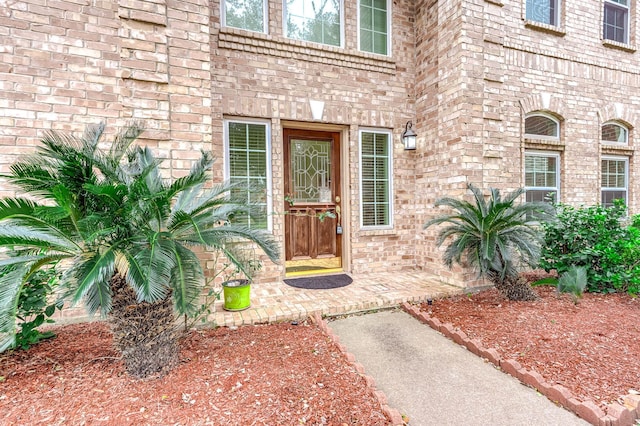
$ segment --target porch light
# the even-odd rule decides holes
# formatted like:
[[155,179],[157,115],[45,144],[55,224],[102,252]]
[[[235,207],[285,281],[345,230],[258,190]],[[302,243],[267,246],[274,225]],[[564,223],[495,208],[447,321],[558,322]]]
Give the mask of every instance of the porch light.
[[402,134],[402,139],[404,146],[405,150],[416,150],[416,139],[417,135],[412,129],[413,125],[411,121],[408,121],[405,126],[405,130]]

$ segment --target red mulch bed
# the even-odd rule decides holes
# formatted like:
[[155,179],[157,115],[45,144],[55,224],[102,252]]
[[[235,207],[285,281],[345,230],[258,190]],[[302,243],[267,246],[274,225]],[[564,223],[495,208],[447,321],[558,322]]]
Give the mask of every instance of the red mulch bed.
[[234,330],[225,328],[192,332],[182,341],[181,364],[165,377],[137,381],[126,375],[117,354],[111,347],[111,333],[105,323],[85,323],[57,328],[57,338],[44,342],[29,350],[0,355],[0,425],[47,424],[144,425],[390,425],[371,389],[330,339],[317,326],[304,323],[299,325],[281,324],[262,326],[247,326]]
[[421,304],[419,308],[442,322],[453,324],[473,339],[479,339],[487,349],[495,348],[502,359],[514,359],[527,369],[537,371],[551,384],[559,384],[570,390],[577,399],[584,401],[589,399],[603,406],[614,401],[620,402],[620,397],[640,390],[640,299],[623,294],[586,294],[576,305],[568,294],[557,295],[553,287],[537,287],[536,291],[541,296],[539,300],[532,302],[510,302],[499,295],[494,288],[476,294],[433,301],[433,305]]

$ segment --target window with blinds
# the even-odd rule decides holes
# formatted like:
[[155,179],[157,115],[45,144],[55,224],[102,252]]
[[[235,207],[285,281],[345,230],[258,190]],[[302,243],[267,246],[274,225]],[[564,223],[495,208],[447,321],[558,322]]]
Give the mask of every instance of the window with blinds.
[[527,152],[525,155],[525,180],[526,202],[559,202],[560,175],[559,166],[559,154],[555,153],[537,152]]
[[601,204],[605,207],[610,207],[614,205],[614,200],[621,199],[627,204],[628,180],[628,158],[616,157],[603,157],[601,161]]
[[368,131],[362,130],[360,134],[360,212],[362,228],[390,228],[392,224],[392,199],[391,195],[392,181],[391,133],[384,131]]
[[249,122],[227,121],[227,150],[228,178],[231,184],[239,186],[232,195],[236,198],[256,206],[257,214],[251,216],[243,215],[233,219],[238,223],[243,223],[256,228],[269,228],[269,214],[268,191],[270,187],[269,152],[269,129],[266,123],[255,123]]

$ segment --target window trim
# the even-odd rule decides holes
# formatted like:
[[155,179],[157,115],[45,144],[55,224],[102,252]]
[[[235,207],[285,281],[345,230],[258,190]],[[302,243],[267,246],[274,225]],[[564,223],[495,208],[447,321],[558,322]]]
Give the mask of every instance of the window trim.
[[263,31],[256,31],[244,28],[236,27],[227,25],[226,20],[226,6],[227,0],[221,0],[220,5],[220,13],[221,11],[220,19],[220,23],[221,27],[232,28],[236,28],[242,30],[260,34],[269,34],[269,15],[268,17],[269,9],[269,0],[262,0],[263,6]]
[[357,5],[357,39],[358,51],[378,55],[385,57],[392,57],[392,5],[391,0],[386,0],[387,22],[386,26],[387,28],[387,54],[381,54],[362,50],[361,43],[361,23],[360,6],[361,0],[358,0]]
[[[360,128],[358,132],[358,150],[359,148],[358,159],[359,163],[358,167],[359,199],[359,225],[361,230],[388,230],[394,228],[394,204],[393,189],[394,185],[393,158],[393,134],[391,130],[378,128]],[[362,177],[362,165],[363,161],[362,150],[362,133],[387,134],[388,158],[389,164],[388,168],[389,192],[388,196],[389,210],[389,225],[364,225]]]
[[[606,155],[601,157],[600,166],[600,203],[602,206],[602,196],[603,192],[608,192],[619,191],[624,190],[625,194],[624,201],[628,207],[629,193],[629,172],[630,158],[625,156],[618,156]],[[602,167],[602,160],[617,161],[624,161],[625,167],[625,188],[617,187],[602,187],[602,176],[603,172]]]
[[229,132],[229,123],[254,124],[265,125],[265,133],[266,143],[265,147],[266,155],[266,172],[267,176],[266,191],[267,191],[266,198],[267,231],[273,231],[273,182],[272,159],[271,123],[269,120],[226,117],[224,120],[223,132],[224,150],[224,164],[223,168],[225,181],[229,181],[231,177],[230,174],[230,155]]
[[[545,190],[554,191],[558,194],[556,196],[555,203],[560,202],[561,198],[561,162],[561,156],[559,152],[544,151],[536,150],[526,150],[524,157],[525,163],[523,169],[523,173],[524,177],[523,181],[524,185],[523,186],[525,190],[525,200],[526,198],[526,192],[530,190]],[[547,158],[552,157],[556,158],[556,178],[555,187],[526,186],[526,156],[543,157]]]
[[[608,0],[603,0],[602,15],[602,30],[601,32],[602,36],[602,40],[606,43],[610,42],[611,43],[622,44],[620,45],[624,46],[630,45],[631,41],[631,1],[633,0],[628,0],[628,4],[624,5],[614,1]],[[614,40],[614,39],[605,38],[605,9],[608,3],[610,5],[614,8],[626,9],[627,13],[626,12],[625,32],[624,36],[625,40],[623,41]]]
[[[530,139],[558,141],[560,140],[561,129],[560,120],[552,115],[544,112],[536,111],[537,112],[532,112],[525,115],[523,130],[525,131],[524,136],[525,138]],[[557,136],[553,136],[532,134],[526,134],[526,120],[529,118],[535,117],[539,116],[547,118],[553,121],[556,125]]]
[[285,0],[282,4],[282,18],[283,20],[282,25],[283,37],[290,40],[294,40],[305,43],[313,43],[318,45],[331,47],[336,48],[345,48],[345,27],[344,4],[344,0],[339,0],[340,6],[340,45],[334,45],[308,40],[293,38],[288,36],[287,27],[287,18],[288,12]]
[[557,29],[562,28],[562,14],[563,0],[549,0],[555,2],[555,12],[554,16],[556,23],[552,24],[539,21],[533,19],[528,16],[527,0],[524,0],[524,15],[525,21],[532,25],[536,25],[545,26],[542,28]]
[[[611,121],[604,122],[601,126],[600,139],[602,144],[608,144],[616,146],[629,146],[629,137],[630,129],[625,125],[615,120],[609,120]],[[625,141],[623,142],[614,141],[610,141],[602,139],[602,128],[607,125],[614,125],[624,129],[625,133]]]

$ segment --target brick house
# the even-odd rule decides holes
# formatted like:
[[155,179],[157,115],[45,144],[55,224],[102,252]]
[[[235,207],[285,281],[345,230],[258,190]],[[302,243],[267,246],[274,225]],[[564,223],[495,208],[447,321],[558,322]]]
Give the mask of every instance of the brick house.
[[[4,172],[17,155],[31,151],[45,129],[80,132],[85,125],[105,120],[111,130],[134,118],[146,120],[145,141],[166,157],[166,175],[181,176],[202,148],[213,150],[218,160],[214,176],[265,185],[264,220],[253,225],[268,227],[281,242],[285,264],[265,266],[261,280],[282,279],[287,271],[345,270],[354,273],[424,268],[457,285],[459,275],[443,269],[432,230],[425,234],[421,225],[435,214],[433,203],[441,196],[462,196],[466,183],[510,189],[526,186],[528,199],[542,199],[550,193],[560,201],[573,204],[609,203],[615,198],[625,198],[632,212],[638,212],[640,180],[635,162],[635,126],[640,125],[640,62],[636,51],[638,14],[633,0],[516,0],[393,1],[389,0],[212,0],[7,0],[0,8],[0,169]],[[405,150],[401,137],[410,122],[417,136],[416,150]],[[316,216],[328,210],[337,214],[320,222]],[[10,188],[0,188],[0,195],[10,194]]]

